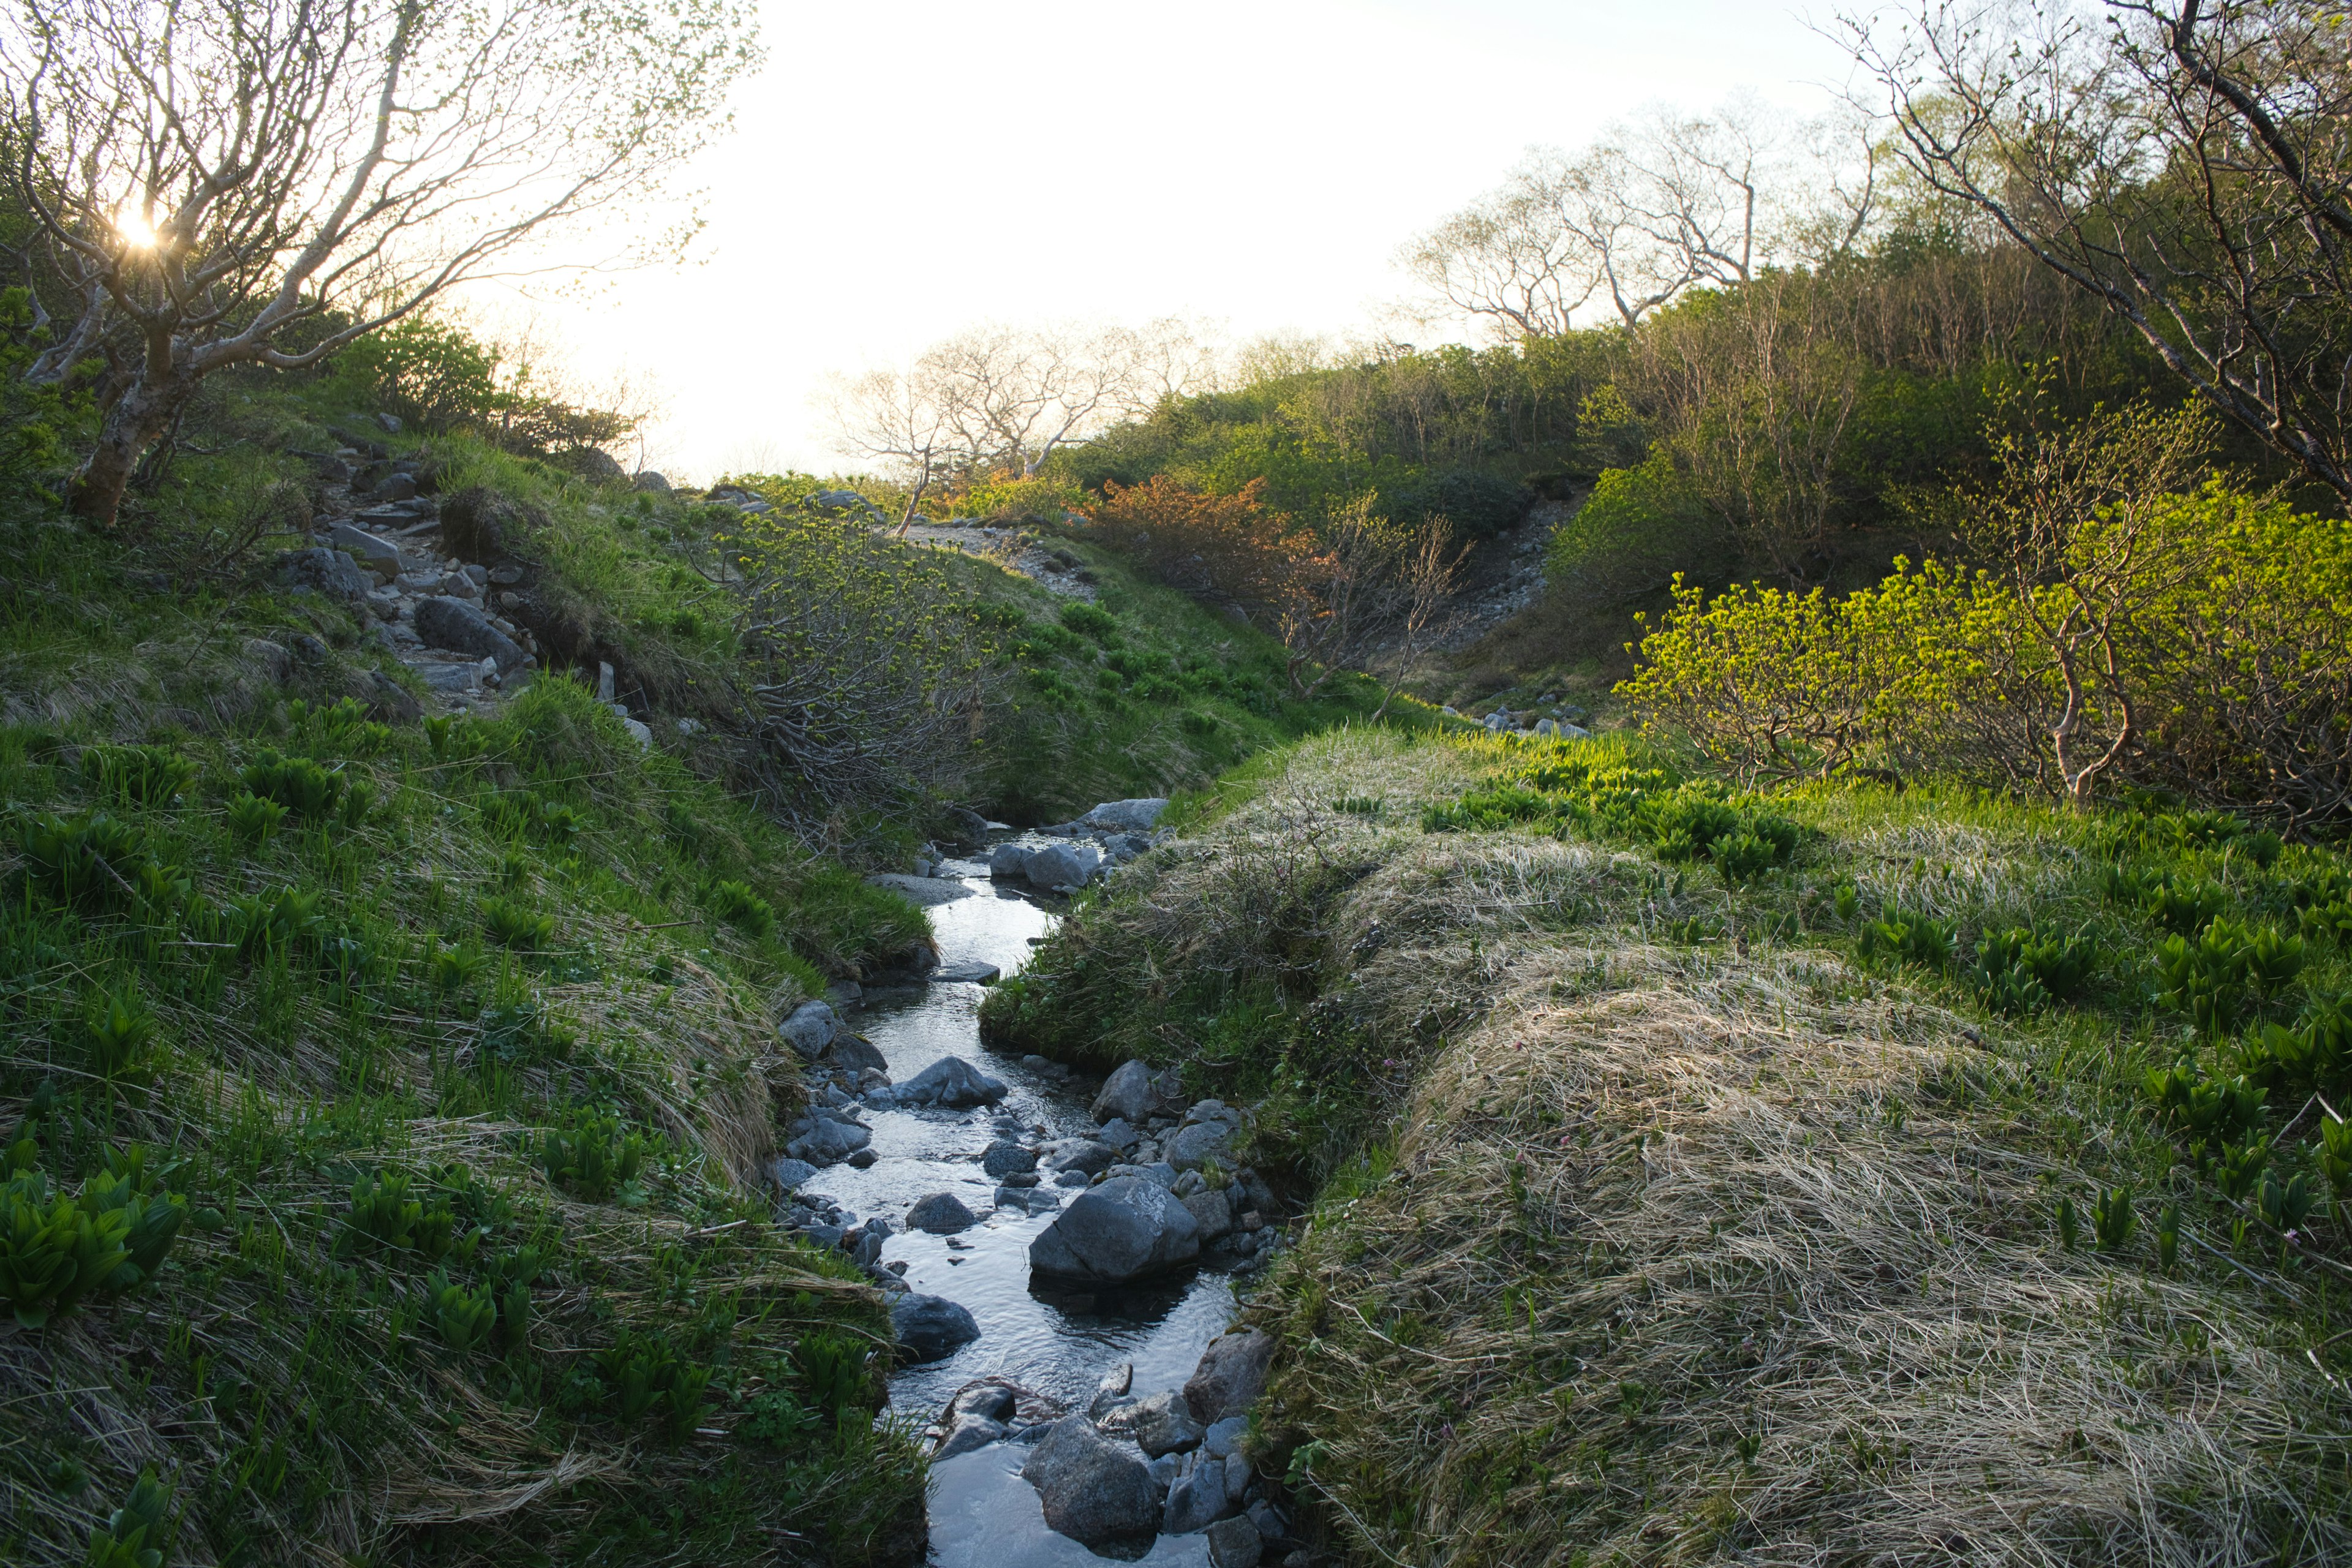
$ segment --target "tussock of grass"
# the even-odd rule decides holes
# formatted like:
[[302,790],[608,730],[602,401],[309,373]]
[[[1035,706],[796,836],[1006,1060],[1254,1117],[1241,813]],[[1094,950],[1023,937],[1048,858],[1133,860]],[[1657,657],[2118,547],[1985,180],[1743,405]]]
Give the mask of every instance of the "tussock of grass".
[[[1322,1186],[1311,1226],[1256,1309],[1282,1338],[1267,1436],[1349,1561],[1506,1564],[1658,1561],[2111,1563],[2330,1562],[2351,1552],[2341,1235],[2315,1216],[2301,1242],[2231,1229],[2240,1214],[2195,1174],[2137,1084],[2142,1063],[2172,1048],[2186,1026],[2148,1013],[2128,946],[2152,934],[2097,900],[2097,863],[2119,854],[2114,825],[2070,825],[1992,803],[1812,791],[1771,802],[1814,833],[1793,865],[1743,884],[1544,825],[1426,834],[1403,825],[1527,764],[1527,748],[1355,734],[1296,746],[1065,928],[1020,989],[989,1002],[995,1026],[1042,1042],[1179,1063],[1200,1090],[1260,1102],[1261,1155]],[[1835,884],[1979,930],[2042,920],[2095,921],[2109,959],[2084,1006],[2008,1020],[1983,1012],[1962,979],[1865,962],[1832,909]],[[2121,1185],[2135,1193],[2141,1227],[2116,1252],[2063,1243],[2054,1208]],[[2165,1270],[2149,1233],[2160,1201],[2182,1206],[2180,1259]],[[1389,802],[1378,818],[1330,803]],[[2233,889],[2266,897],[2251,865]]]

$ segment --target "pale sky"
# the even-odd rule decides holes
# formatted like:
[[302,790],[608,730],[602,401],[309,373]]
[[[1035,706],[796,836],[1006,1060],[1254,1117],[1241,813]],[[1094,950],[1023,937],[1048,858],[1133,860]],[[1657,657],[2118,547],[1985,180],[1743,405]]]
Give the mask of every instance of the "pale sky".
[[1141,321],[1174,314],[1219,322],[1237,341],[1270,331],[1361,335],[1407,289],[1392,260],[1405,240],[1492,185],[1529,144],[1585,142],[1613,119],[1660,100],[1703,110],[1741,88],[1800,113],[1820,113],[1846,65],[1785,0],[1268,0],[1120,4],[765,1],[761,18],[769,63],[736,92],[734,129],[695,170],[709,223],[688,267],[628,274],[587,300],[545,308],[580,374],[593,381],[624,366],[658,384],[667,416],[648,436],[647,462],[708,483],[724,468],[845,468],[810,401],[828,374],[901,363],[930,342],[981,321]]

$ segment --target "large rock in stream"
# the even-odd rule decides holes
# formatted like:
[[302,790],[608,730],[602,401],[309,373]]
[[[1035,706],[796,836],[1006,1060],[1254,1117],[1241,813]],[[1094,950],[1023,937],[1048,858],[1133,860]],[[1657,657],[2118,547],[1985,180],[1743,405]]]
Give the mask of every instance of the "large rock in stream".
[[1085,1191],[1030,1245],[1032,1270],[1056,1278],[1093,1283],[1120,1283],[1171,1270],[1196,1260],[1200,1253],[1199,1225],[1182,1203],[1154,1183],[1136,1177],[1114,1177]]
[[928,1363],[944,1359],[964,1345],[979,1338],[981,1331],[969,1310],[939,1297],[910,1293],[898,1298],[890,1310],[893,1331],[898,1342],[917,1362]]
[[982,1072],[961,1058],[951,1055],[934,1063],[897,1087],[894,1099],[901,1105],[931,1105],[960,1109],[997,1102],[1009,1092],[1007,1084]]
[[1160,1496],[1145,1465],[1126,1449],[1108,1441],[1082,1415],[1071,1415],[1055,1425],[1024,1464],[1021,1474],[1038,1490],[1046,1523],[1054,1530],[1092,1547],[1145,1542],[1158,1532],[1162,1512]]

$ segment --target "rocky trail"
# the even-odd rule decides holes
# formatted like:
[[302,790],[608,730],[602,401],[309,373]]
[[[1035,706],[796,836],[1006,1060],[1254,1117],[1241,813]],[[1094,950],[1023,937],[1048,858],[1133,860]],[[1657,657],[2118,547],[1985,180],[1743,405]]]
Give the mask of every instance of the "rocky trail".
[[1108,802],[1076,822],[1018,836],[998,828],[984,858],[950,858],[876,879],[929,906],[943,960],[937,970],[803,1004],[785,1023],[784,1034],[807,1060],[812,1103],[773,1169],[786,1225],[856,1259],[887,1294],[906,1363],[892,1381],[892,1416],[924,1424],[932,1447],[931,1561],[941,1568],[1040,1568],[1113,1558],[1234,1568],[1291,1560],[1288,1520],[1265,1497],[1240,1442],[1272,1348],[1263,1334],[1227,1332],[1236,1294],[1283,1245],[1275,1194],[1233,1155],[1248,1112],[1209,1100],[1186,1104],[1174,1079],[1131,1061],[1098,1086],[1042,1058],[999,1058],[978,1041],[977,1009],[985,984],[1017,970],[1055,920],[1058,894],[1109,874],[1149,845],[1160,801]]

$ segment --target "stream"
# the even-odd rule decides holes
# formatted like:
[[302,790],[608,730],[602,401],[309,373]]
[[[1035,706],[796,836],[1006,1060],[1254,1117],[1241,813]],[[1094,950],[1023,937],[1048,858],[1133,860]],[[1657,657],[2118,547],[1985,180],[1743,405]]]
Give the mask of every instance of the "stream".
[[[1088,1110],[1095,1083],[1034,1058],[1007,1058],[981,1045],[977,1018],[982,984],[939,979],[925,986],[872,991],[842,1009],[844,1023],[879,1048],[897,1084],[947,1056],[958,1056],[1010,1088],[998,1105],[970,1110],[865,1108],[875,1161],[866,1169],[830,1164],[804,1184],[801,1196],[892,1224],[878,1261],[917,1291],[961,1304],[978,1323],[980,1336],[943,1360],[904,1366],[890,1382],[891,1415],[920,1424],[938,1419],[957,1391],[982,1377],[1002,1376],[1048,1400],[1084,1412],[1106,1374],[1130,1364],[1134,1395],[1181,1387],[1235,1310],[1231,1276],[1209,1267],[1154,1282],[1097,1292],[1032,1285],[1027,1248],[1060,1210],[1031,1214],[993,1205],[997,1184],[977,1163],[991,1140],[1010,1135],[1029,1145],[1097,1131]],[[1038,1494],[1019,1472],[1033,1449],[1016,1437],[934,1463],[929,1503],[931,1563],[940,1568],[1079,1568],[1105,1561],[1081,1543],[1047,1529]],[[1053,899],[991,879],[984,859],[947,859],[932,875],[971,889],[929,908],[944,971],[975,961],[1012,976],[1056,922]],[[917,1200],[940,1192],[953,1194],[981,1219],[958,1236],[906,1230],[902,1216]],[[1154,1564],[1208,1563],[1205,1535],[1160,1535],[1139,1562]]]

